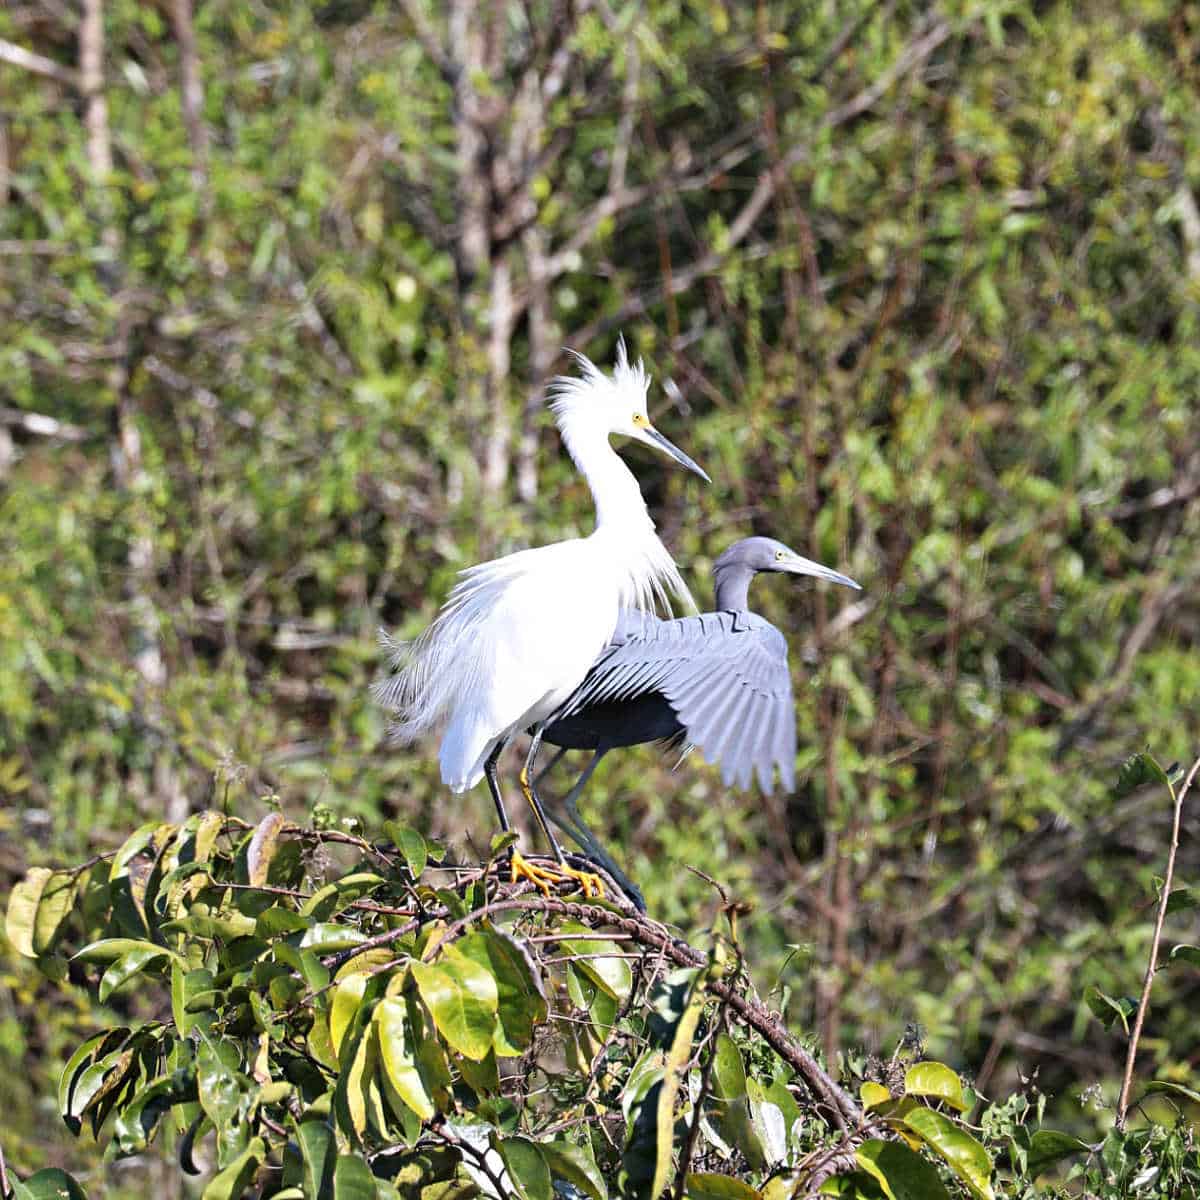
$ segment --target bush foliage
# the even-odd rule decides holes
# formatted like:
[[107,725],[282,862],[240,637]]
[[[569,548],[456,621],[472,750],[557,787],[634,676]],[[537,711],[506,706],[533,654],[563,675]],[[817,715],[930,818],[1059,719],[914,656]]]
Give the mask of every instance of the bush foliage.
[[[249,0],[35,0],[0,6],[0,879],[33,914],[0,949],[0,1094],[11,1173],[65,1168],[118,1194],[178,1188],[174,1169],[147,1155],[128,1175],[102,1171],[99,1145],[64,1137],[45,1100],[78,1044],[104,1026],[169,1018],[149,1003],[170,955],[103,999],[47,948],[103,936],[86,887],[61,889],[64,865],[115,854],[144,823],[181,830],[197,813],[284,814],[290,829],[411,826],[470,864],[484,858],[491,812],[482,796],[447,803],[429,747],[397,755],[368,696],[381,624],[409,637],[426,625],[459,569],[494,554],[589,531],[590,502],[550,430],[539,398],[568,344],[606,363],[620,330],[655,375],[651,413],[715,480],[706,492],[631,455],[660,530],[704,606],[714,556],[745,533],[771,534],[865,584],[856,598],[758,582],[751,599],[791,643],[800,750],[795,796],[728,796],[694,755],[674,774],[645,750],[610,756],[592,779],[584,810],[621,849],[656,918],[686,933],[707,927],[711,875],[739,902],[736,978],[774,1004],[860,1104],[874,1064],[928,1053],[993,1100],[971,1129],[1020,1195],[1040,1120],[1101,1150],[1065,1164],[1076,1190],[1186,1191],[1196,1048],[1195,912],[1182,891],[1163,920],[1168,969],[1156,981],[1137,1077],[1161,1081],[1122,1133],[1112,1128],[1137,985],[1147,960],[1172,819],[1163,786],[1109,787],[1130,749],[1190,762],[1200,738],[1198,319],[1200,312],[1200,7],[1192,0],[938,0],[934,3],[672,0],[253,3]],[[1200,877],[1200,855],[1185,823],[1176,861],[1181,888]],[[742,1043],[749,1078],[767,1088],[777,1076]],[[240,1047],[237,1073],[253,1081],[254,1054]]]

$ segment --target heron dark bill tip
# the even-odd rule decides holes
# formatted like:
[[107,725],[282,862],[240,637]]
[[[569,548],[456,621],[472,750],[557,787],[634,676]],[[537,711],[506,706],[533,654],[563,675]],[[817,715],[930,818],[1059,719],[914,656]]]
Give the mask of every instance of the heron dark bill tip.
[[681,465],[699,476],[707,482],[711,484],[711,479],[703,469],[692,459],[677,447],[656,429],[650,427],[644,431],[649,440],[661,449]]

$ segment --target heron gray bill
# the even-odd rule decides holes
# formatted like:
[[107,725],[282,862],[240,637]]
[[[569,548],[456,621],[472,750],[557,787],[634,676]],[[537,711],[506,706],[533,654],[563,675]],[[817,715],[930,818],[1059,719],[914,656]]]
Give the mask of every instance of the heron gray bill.
[[716,612],[664,621],[639,613],[623,613],[613,637],[576,691],[541,732],[545,741],[562,748],[547,769],[568,749],[593,750],[593,756],[562,803],[566,816],[552,809],[551,818],[642,907],[640,892],[620,869],[579,816],[576,801],[602,758],[612,749],[657,741],[669,747],[696,746],[708,762],[720,764],[725,786],[749,787],[755,774],[764,793],[773,791],[776,770],[786,790],[794,790],[795,716],[786,640],[777,628],[749,610],[749,584],[759,572],[779,572],[819,578],[861,591],[860,585],[847,576],[801,556],[773,538],[751,537],[734,543],[713,564]]
[[529,879],[546,893],[565,877],[575,880],[589,896],[601,887],[598,876],[569,867],[549,827],[531,772],[541,724],[572,694],[614,632],[621,610],[670,610],[670,591],[695,608],[677,567],[656,534],[636,478],[608,442],[614,433],[650,445],[707,480],[701,468],[653,427],[647,414],[648,377],[641,362],[630,365],[622,339],[611,379],[579,354],[580,377],[558,377],[549,388],[550,404],[566,449],[591,490],[597,520],[592,535],[525,550],[465,570],[433,623],[415,643],[398,647],[392,663],[397,673],[375,686],[375,698],[400,716],[391,738],[405,744],[444,723],[439,758],[442,781],[458,794],[486,778],[503,831],[511,829],[496,770],[499,756],[516,732],[533,726],[536,735],[519,777],[522,790],[558,864],[554,870],[536,867],[513,846],[512,877]]

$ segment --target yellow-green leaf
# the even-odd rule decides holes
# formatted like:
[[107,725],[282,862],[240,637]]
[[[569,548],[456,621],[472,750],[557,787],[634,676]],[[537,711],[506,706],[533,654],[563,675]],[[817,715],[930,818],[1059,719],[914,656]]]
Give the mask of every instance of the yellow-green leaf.
[[386,997],[374,1008],[373,1019],[377,1026],[380,1053],[386,1081],[405,1105],[422,1120],[428,1120],[435,1114],[436,1108],[426,1088],[410,1045],[405,1003],[400,998]]
[[864,1107],[869,1108],[884,1103],[892,1098],[889,1090],[881,1084],[871,1081],[866,1081],[860,1087],[860,1097]]
[[479,1062],[491,1051],[498,1010],[498,991],[496,981],[490,972],[451,946],[445,946],[436,964],[413,962],[410,968],[422,1000],[428,1009],[439,1032],[456,1051]]
[[856,1152],[856,1160],[861,1168],[877,1180],[890,1200],[951,1200],[934,1166],[903,1143],[872,1139],[863,1143]]
[[362,1002],[370,977],[364,974],[359,973],[346,976],[335,987],[332,999],[329,1022],[330,1037],[335,1055],[340,1055],[344,1038]]
[[914,1064],[905,1073],[905,1094],[938,1098],[960,1112],[966,1111],[968,1104],[964,1097],[960,1080],[956,1072],[946,1065],[935,1061],[927,1061]]
[[946,1116],[932,1109],[919,1106],[903,1116],[904,1124],[944,1158],[954,1172],[980,1200],[995,1200],[990,1180],[992,1166],[986,1150],[971,1134]]

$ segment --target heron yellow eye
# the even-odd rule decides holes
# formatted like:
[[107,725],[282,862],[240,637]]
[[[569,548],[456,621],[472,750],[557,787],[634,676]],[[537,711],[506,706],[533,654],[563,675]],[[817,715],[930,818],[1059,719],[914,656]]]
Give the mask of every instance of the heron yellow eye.
[[632,422],[634,426],[642,428],[647,428],[650,424],[647,417],[639,413],[635,412],[632,416]]
[[776,551],[775,556],[776,560],[782,560],[785,556],[783,551]]

